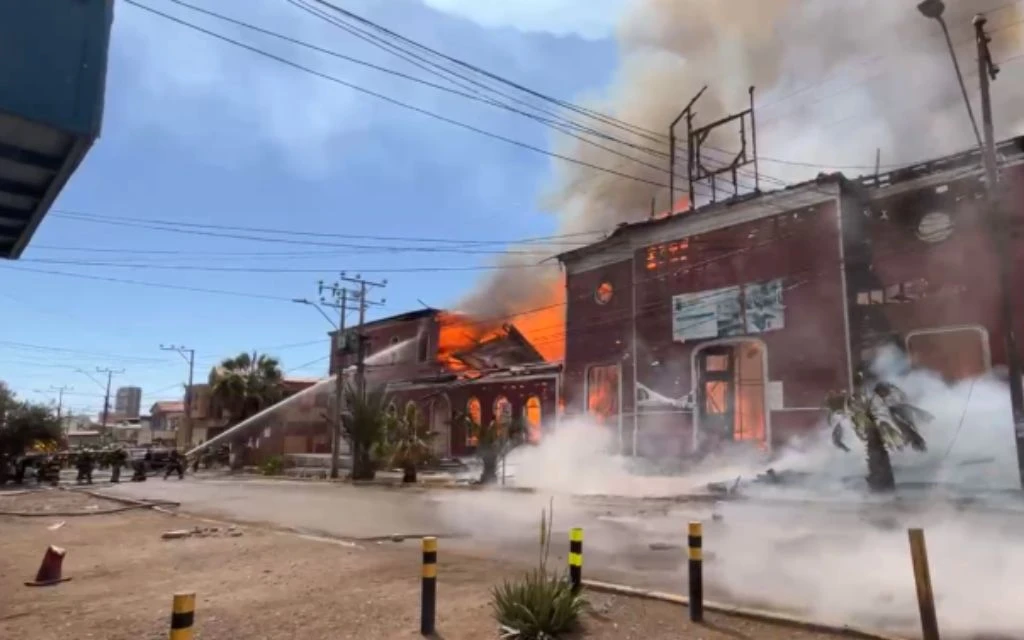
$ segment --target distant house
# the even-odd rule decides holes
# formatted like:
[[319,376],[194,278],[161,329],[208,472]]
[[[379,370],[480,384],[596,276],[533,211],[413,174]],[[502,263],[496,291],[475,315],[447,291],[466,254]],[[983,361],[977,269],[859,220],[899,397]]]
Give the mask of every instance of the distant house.
[[174,441],[177,432],[183,423],[185,416],[184,405],[183,401],[157,401],[150,409],[149,429],[143,428],[138,439],[140,444]]

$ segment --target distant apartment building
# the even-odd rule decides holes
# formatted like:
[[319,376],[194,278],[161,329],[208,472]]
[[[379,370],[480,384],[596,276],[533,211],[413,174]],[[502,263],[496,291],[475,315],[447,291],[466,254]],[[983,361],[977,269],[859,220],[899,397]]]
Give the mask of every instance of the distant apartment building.
[[128,387],[121,387],[117,389],[115,397],[115,407],[114,412],[125,419],[135,419],[139,418],[141,411],[142,388],[138,387],[130,386]]

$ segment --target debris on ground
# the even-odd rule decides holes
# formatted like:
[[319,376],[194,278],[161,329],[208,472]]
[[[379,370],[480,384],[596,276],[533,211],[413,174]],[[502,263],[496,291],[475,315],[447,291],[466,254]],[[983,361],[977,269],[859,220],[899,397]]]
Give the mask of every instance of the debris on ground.
[[62,520],[47,527],[49,531],[55,531],[59,529],[65,525],[66,523],[67,522]]
[[244,533],[237,527],[233,525],[223,529],[219,527],[208,527],[196,526],[192,529],[184,529],[165,531],[160,538],[168,540],[190,538],[195,537],[200,538],[215,537],[225,535],[231,537],[241,537]]

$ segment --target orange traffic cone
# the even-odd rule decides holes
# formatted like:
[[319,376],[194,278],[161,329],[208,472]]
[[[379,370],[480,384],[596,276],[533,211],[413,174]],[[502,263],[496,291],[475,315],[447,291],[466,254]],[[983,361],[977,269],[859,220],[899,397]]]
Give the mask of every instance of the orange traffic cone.
[[67,581],[72,578],[62,578],[62,563],[67,550],[51,545],[47,549],[39,569],[35,580],[31,582],[25,582],[26,586],[48,586]]

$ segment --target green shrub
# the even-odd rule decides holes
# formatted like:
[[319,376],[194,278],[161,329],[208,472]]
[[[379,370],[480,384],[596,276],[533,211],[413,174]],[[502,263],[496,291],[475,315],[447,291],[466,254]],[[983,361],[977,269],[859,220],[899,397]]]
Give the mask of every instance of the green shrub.
[[581,613],[588,603],[579,593],[574,593],[567,575],[548,572],[547,564],[550,553],[551,525],[553,519],[553,504],[547,512],[542,512],[540,527],[540,547],[538,568],[515,579],[507,579],[500,585],[492,589],[492,608],[504,638],[524,640],[544,640],[575,631],[579,626]]
[[261,473],[268,476],[279,475],[284,471],[284,461],[282,457],[278,456],[274,456],[267,459],[261,466]]
[[492,604],[496,618],[503,631],[503,637],[525,640],[540,640],[571,632],[578,629],[580,614],[587,603],[582,596],[573,592],[567,576],[551,574],[538,569],[530,572],[519,578],[506,581],[492,590],[493,600]]

